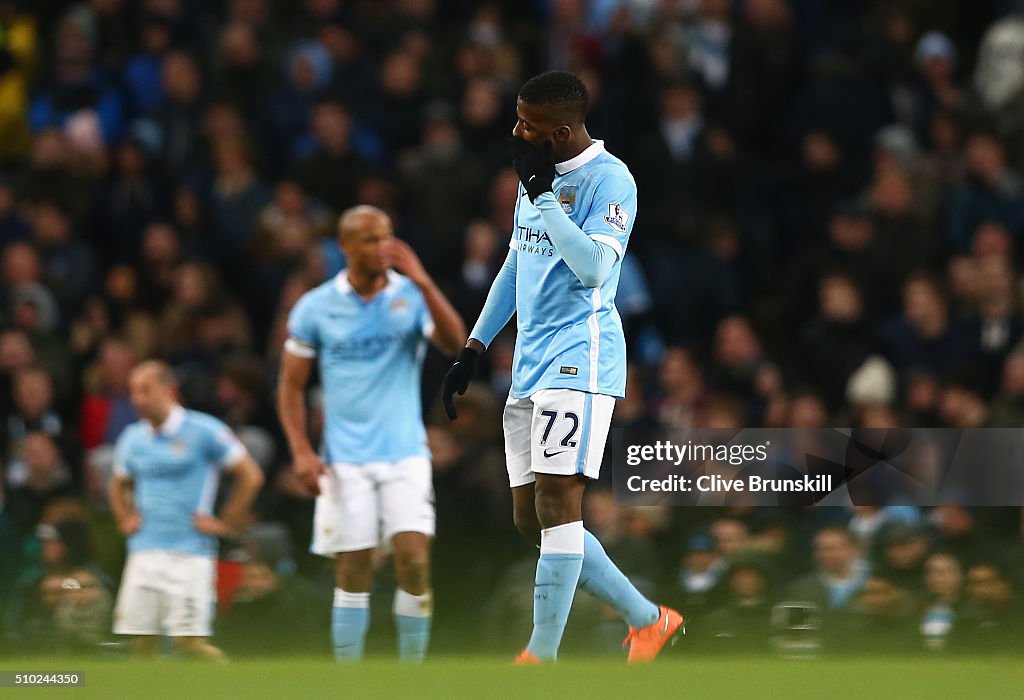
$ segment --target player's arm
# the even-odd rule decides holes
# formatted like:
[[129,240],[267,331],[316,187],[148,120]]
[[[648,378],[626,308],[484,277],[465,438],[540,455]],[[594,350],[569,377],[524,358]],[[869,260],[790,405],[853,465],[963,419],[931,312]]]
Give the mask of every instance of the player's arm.
[[[615,262],[623,253],[622,244],[612,236],[583,230],[570,219],[554,196],[552,189],[556,171],[551,156],[551,143],[547,142],[543,150],[520,138],[512,138],[513,166],[531,201],[540,212],[548,233],[563,260],[584,286],[590,288],[600,287],[611,273]],[[604,198],[599,187],[595,197],[595,206],[603,206]]]
[[481,352],[485,351],[497,335],[509,322],[516,310],[516,293],[517,253],[515,249],[510,249],[491,286],[480,315],[470,334],[467,346]]
[[129,455],[132,430],[128,428],[123,431],[117,440],[114,451],[114,459],[111,478],[108,487],[108,504],[120,531],[123,535],[128,536],[138,531],[142,523],[141,515],[136,506],[134,496],[134,481],[129,465]]
[[454,404],[454,394],[463,395],[468,388],[469,383],[475,375],[480,356],[509,321],[515,312],[516,306],[517,253],[515,249],[510,249],[504,263],[493,281],[481,313],[464,348],[460,351],[456,361],[445,376],[442,388],[442,398],[446,413],[451,421],[457,419],[457,411]]
[[221,509],[219,518],[231,532],[240,532],[245,530],[248,524],[248,518],[251,506],[263,485],[265,477],[255,460],[246,452],[243,457],[235,463],[226,467],[224,472],[233,476],[232,487],[228,497]]
[[249,524],[249,510],[264,482],[262,471],[239,440],[229,428],[218,421],[207,445],[206,454],[211,463],[224,473],[231,475],[233,480],[230,492],[219,514],[214,516],[202,510],[196,512],[193,517],[194,527],[202,533],[218,537],[234,537],[245,531]]
[[616,250],[608,244],[590,237],[572,221],[564,211],[552,192],[548,191],[539,195],[534,202],[544,221],[549,235],[563,260],[584,286],[588,288],[600,287],[610,274],[618,256]]
[[123,535],[127,536],[135,533],[141,525],[141,516],[135,506],[134,499],[134,485],[132,477],[124,471],[115,469],[108,487],[108,500],[110,508],[119,529]]
[[319,494],[318,478],[326,469],[314,450],[309,440],[307,430],[307,411],[305,395],[305,389],[311,374],[315,355],[312,351],[308,353],[303,350],[301,345],[287,344],[282,355],[277,391],[277,412],[293,458],[293,470],[304,486],[314,494]]
[[446,354],[455,355],[463,347],[466,337],[466,330],[463,320],[427,272],[416,254],[406,242],[399,239],[394,239],[392,253],[394,267],[416,285],[422,294],[433,323],[433,330],[429,336],[432,343]]

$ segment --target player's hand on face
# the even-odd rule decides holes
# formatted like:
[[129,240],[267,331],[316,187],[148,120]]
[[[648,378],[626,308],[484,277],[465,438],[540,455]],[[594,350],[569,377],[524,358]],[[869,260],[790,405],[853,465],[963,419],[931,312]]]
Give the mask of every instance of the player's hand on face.
[[553,144],[550,140],[544,142],[543,146],[537,146],[520,137],[512,137],[509,142],[513,157],[513,167],[525,189],[531,202],[535,202],[536,198],[544,192],[551,192],[556,172],[553,156]]
[[328,473],[326,468],[320,459],[314,454],[295,456],[292,467],[295,475],[306,490],[313,495],[320,495],[319,477]]
[[193,516],[193,525],[197,531],[204,534],[217,537],[227,537],[233,534],[232,530],[225,522],[214,516],[205,514],[195,513]]
[[120,531],[123,535],[128,536],[134,534],[140,529],[142,522],[141,515],[137,512],[133,512],[118,520],[118,526]]
[[422,281],[427,277],[426,271],[417,255],[410,245],[401,239],[392,239],[390,252],[392,265],[395,270],[409,278],[415,283]]

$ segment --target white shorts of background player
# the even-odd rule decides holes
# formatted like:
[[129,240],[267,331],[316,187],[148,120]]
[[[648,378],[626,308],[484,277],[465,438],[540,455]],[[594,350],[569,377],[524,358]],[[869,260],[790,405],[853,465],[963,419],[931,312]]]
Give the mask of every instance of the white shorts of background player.
[[316,499],[312,552],[325,557],[338,553],[371,549],[388,542],[396,533],[409,531],[422,533],[432,537],[435,533],[435,514],[431,463],[427,457],[417,456],[393,462],[373,462],[362,464],[334,463],[320,479],[321,494]]
[[187,637],[211,637],[216,601],[216,561],[211,557],[160,550],[145,550],[128,554],[114,612],[114,632],[121,635]]

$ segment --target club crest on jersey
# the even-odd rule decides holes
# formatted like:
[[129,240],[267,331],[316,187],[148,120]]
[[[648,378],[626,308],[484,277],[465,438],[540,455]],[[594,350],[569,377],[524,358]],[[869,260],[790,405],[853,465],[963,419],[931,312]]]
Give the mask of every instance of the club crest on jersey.
[[175,452],[182,453],[186,452],[188,448],[186,443],[181,440],[176,440],[171,443],[172,448]]
[[396,313],[401,313],[405,312],[408,308],[408,302],[404,299],[396,299],[392,301],[389,307],[391,312]]
[[608,213],[604,218],[605,222],[609,224],[612,228],[621,233],[625,234],[627,231],[627,225],[629,217],[629,213],[618,203],[613,203],[608,205]]
[[574,212],[579,188],[574,185],[565,185],[558,190],[557,199],[563,210],[568,216]]

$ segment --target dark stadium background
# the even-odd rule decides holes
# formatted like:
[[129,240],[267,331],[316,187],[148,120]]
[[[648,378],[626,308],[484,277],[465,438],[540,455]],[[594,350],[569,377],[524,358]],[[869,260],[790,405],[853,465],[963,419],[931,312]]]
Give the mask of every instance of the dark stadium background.
[[[1020,426],[1024,416],[1024,178],[1024,3],[1011,0],[530,0],[483,2],[464,0],[95,0],[76,2],[0,0],[0,599],[4,652],[110,654],[109,613],[124,552],[104,499],[112,443],[134,415],[125,394],[131,364],[154,354],[173,362],[188,406],[215,413],[236,428],[268,476],[249,538],[223,545],[217,640],[229,653],[329,653],[330,568],[307,553],[313,504],[289,473],[289,456],[271,407],[285,315],[299,295],[341,269],[342,258],[333,238],[335,215],[358,202],[384,208],[471,325],[507,247],[517,183],[506,150],[518,85],[542,69],[575,70],[591,90],[590,132],[631,167],[639,187],[639,212],[617,297],[631,348],[629,396],[616,408],[615,427]],[[678,605],[690,619],[689,645],[707,651],[768,651],[769,607],[794,596],[826,603],[814,572],[822,563],[865,571],[865,589],[823,617],[823,632],[839,649],[950,653],[960,649],[1020,649],[1024,630],[1024,511],[950,504],[934,508],[828,509],[620,508],[611,499],[606,478],[589,490],[585,517],[623,568],[659,600]],[[461,404],[457,424],[439,417],[435,400],[445,358],[429,356],[424,389],[437,491],[434,650],[514,653],[530,627],[534,551],[513,530],[499,428],[514,339],[502,335],[486,356],[486,371]],[[620,654],[621,625],[580,593],[565,650]],[[374,598],[371,649],[389,654],[391,580],[384,560]]]

